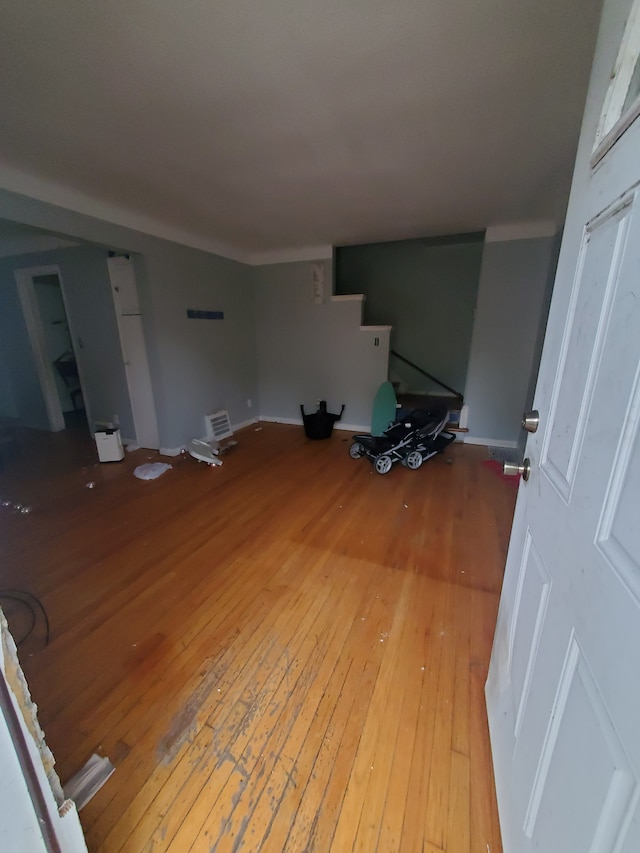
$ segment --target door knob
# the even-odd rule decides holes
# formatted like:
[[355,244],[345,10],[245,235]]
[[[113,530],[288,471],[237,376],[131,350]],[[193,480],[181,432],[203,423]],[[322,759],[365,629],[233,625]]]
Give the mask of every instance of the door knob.
[[521,476],[525,482],[529,479],[531,468],[530,460],[526,457],[521,464],[508,462],[503,462],[503,474],[507,476]]
[[522,421],[522,426],[527,432],[534,433],[537,431],[540,420],[539,411],[534,409],[524,414]]

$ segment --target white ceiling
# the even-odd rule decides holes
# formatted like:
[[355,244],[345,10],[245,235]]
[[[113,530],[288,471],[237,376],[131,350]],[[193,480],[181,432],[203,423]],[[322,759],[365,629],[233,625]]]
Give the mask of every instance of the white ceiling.
[[379,241],[481,229],[487,226],[537,220],[563,221],[599,12],[600,0],[223,0],[63,0],[3,0],[0,33],[0,185],[140,229],[248,260],[324,245]]

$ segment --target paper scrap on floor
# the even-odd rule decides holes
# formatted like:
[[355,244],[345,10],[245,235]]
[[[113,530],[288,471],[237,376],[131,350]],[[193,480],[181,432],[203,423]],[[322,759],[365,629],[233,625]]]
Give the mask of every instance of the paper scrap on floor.
[[146,463],[135,468],[134,475],[138,478],[144,480],[152,480],[158,478],[173,466],[167,463],[153,462],[155,463]]

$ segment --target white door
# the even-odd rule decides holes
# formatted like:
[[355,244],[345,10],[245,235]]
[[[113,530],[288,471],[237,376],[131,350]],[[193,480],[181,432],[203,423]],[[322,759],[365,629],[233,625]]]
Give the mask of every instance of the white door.
[[138,298],[136,281],[133,261],[127,256],[118,256],[107,259],[114,302],[136,436],[136,442],[140,447],[159,449],[159,436],[154,397],[152,387],[145,340]]
[[[640,120],[628,120],[635,96],[620,99],[620,112],[627,115],[609,141],[616,139],[596,165],[591,165],[599,122],[632,0],[605,0],[604,8],[534,406],[540,411],[540,428],[527,439],[526,455],[531,461],[531,478],[520,485],[486,692],[500,816],[505,853],[638,853],[640,849]],[[628,82],[638,75],[637,51],[629,66]]]

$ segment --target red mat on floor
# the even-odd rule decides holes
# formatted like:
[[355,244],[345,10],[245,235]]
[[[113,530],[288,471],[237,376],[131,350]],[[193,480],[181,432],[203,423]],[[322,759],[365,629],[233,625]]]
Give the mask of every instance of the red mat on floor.
[[483,466],[487,467],[502,479],[511,485],[517,488],[519,484],[520,478],[516,476],[504,476],[502,469],[502,463],[495,460],[487,460],[482,462]]

